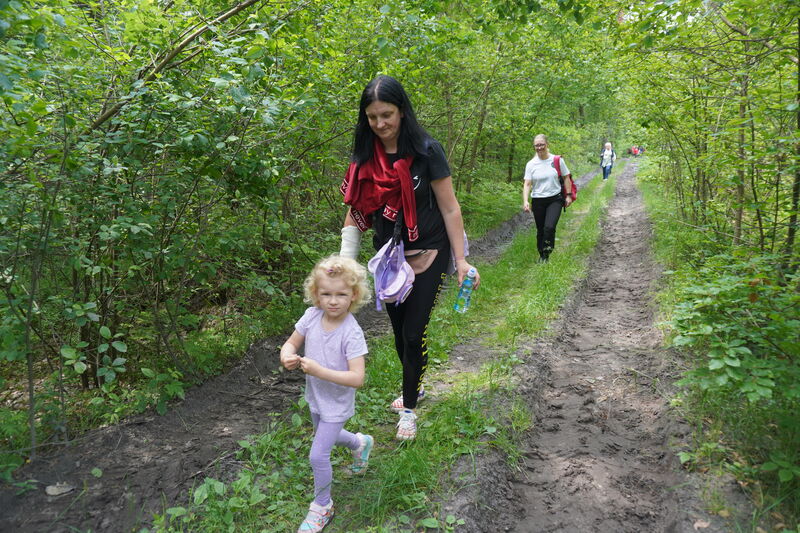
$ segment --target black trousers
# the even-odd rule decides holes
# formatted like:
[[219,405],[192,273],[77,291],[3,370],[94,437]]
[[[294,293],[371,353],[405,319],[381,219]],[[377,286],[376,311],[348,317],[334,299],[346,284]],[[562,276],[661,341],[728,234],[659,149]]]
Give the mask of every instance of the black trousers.
[[563,195],[560,193],[554,196],[543,198],[531,198],[531,208],[537,229],[537,249],[542,260],[547,260],[554,247],[555,241],[556,229],[564,203]]
[[427,328],[433,308],[438,298],[450,259],[450,249],[439,249],[437,256],[426,271],[416,275],[411,292],[405,302],[396,307],[394,303],[385,303],[393,330],[396,350],[403,369],[403,402],[406,409],[416,408],[418,394],[421,387],[422,379],[428,363]]

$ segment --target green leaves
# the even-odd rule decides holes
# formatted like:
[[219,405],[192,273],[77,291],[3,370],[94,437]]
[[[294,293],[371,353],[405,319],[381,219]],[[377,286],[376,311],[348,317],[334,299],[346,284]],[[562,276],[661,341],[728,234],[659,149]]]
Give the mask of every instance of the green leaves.
[[790,455],[780,452],[773,452],[768,461],[761,465],[761,469],[766,472],[777,472],[780,483],[789,483],[795,480],[800,480],[800,462],[795,454],[794,460],[790,459]]
[[675,347],[690,347],[697,353],[705,352],[707,360],[704,370],[690,371],[682,382],[687,385],[695,384],[706,390],[734,387],[751,402],[773,398],[781,383],[788,385],[794,382],[800,371],[791,361],[783,358],[784,346],[791,351],[797,344],[790,331],[797,319],[794,313],[784,310],[796,308],[797,295],[781,290],[777,283],[767,282],[760,268],[777,259],[761,256],[744,263],[724,255],[700,272],[700,278],[707,281],[701,284],[685,286],[682,290],[684,302],[676,308],[672,324],[678,335],[672,340]]
[[118,341],[114,341],[113,343],[112,341],[112,346],[118,351],[123,353],[128,351],[127,350],[127,346],[124,342]]
[[0,72],[0,88],[4,91],[10,91],[14,89],[14,85],[6,74]]
[[71,346],[65,345],[61,347],[60,353],[64,358],[64,362],[65,366],[70,367],[74,370],[76,374],[82,374],[87,370],[86,357],[79,350]]
[[[706,258],[704,267],[672,273],[676,278],[683,280],[675,296],[679,303],[674,309],[672,327],[679,333],[673,340],[673,346],[687,349],[692,367],[678,383],[687,393],[681,400],[689,416],[697,417],[698,425],[708,432],[708,427],[721,428],[725,434],[714,433],[699,438],[699,449],[679,454],[682,462],[692,465],[702,465],[710,459],[744,471],[744,478],[760,477],[766,486],[779,485],[790,492],[800,479],[797,433],[793,430],[800,425],[800,366],[794,354],[798,353],[797,323],[800,306],[796,275],[786,276],[773,269],[780,259],[769,255],[720,254]],[[770,458],[759,466],[759,456]],[[745,468],[740,462],[749,462],[753,466]],[[723,440],[730,448],[720,445]]]
[[109,383],[113,382],[118,374],[126,371],[124,365],[127,360],[121,357],[117,357],[112,361],[110,357],[105,354],[102,358],[102,365],[97,371],[97,377],[103,379],[104,383]]

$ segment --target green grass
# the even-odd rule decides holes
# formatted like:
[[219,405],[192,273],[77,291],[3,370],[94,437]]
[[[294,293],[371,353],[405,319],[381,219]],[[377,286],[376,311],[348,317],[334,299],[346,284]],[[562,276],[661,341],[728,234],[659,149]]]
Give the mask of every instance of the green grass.
[[522,183],[516,183],[498,182],[488,179],[478,183],[471,194],[463,192],[458,194],[459,201],[466,227],[467,233],[472,240],[477,239],[510,218],[518,211],[521,204],[521,193]]
[[[536,264],[535,228],[518,236],[496,265],[478,265],[483,280],[469,311],[463,315],[451,311],[456,289],[453,283],[441,296],[429,327],[430,366],[426,381],[433,384],[456,343],[479,342],[486,344],[486,360],[479,372],[456,376],[448,386],[437,387],[436,396],[419,405],[419,435],[413,443],[399,443],[393,439],[396,416],[385,408],[400,389],[400,368],[390,335],[371,339],[365,386],[357,392],[357,413],[347,424],[348,430],[370,432],[377,441],[366,475],[351,478],[343,473],[351,458],[346,450],[335,448],[333,497],[338,514],[329,531],[417,531],[423,526],[445,531],[454,530],[460,518],[443,516],[435,499],[449,487],[443,482],[459,457],[473,457],[493,447],[515,462],[518,437],[532,425],[532,416],[523,398],[516,397],[512,369],[521,362],[515,355],[516,341],[542,333],[586,270],[586,262],[599,234],[601,217],[615,185],[594,180],[582,193],[581,199],[560,220],[556,250],[547,264]],[[272,416],[266,432],[243,441],[239,456],[244,465],[238,481],[225,485],[211,479],[194,489],[191,508],[172,508],[156,518],[156,531],[235,531],[284,532],[296,529],[310,502],[313,479],[307,457],[312,434],[306,406],[300,400],[291,412]]]

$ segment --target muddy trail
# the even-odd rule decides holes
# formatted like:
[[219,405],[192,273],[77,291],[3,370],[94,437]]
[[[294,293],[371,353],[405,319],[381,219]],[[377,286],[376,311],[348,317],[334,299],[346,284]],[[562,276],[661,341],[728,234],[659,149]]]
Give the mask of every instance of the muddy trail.
[[[522,468],[509,468],[505,458],[493,453],[454,469],[458,491],[443,507],[467,522],[462,531],[695,531],[691,527],[702,515],[692,480],[682,477],[668,444],[686,431],[669,419],[664,389],[674,376],[660,348],[647,293],[659,273],[648,254],[649,227],[633,179],[635,164],[629,164],[619,178],[618,188],[587,283],[566,309],[572,328],[528,347],[518,355],[528,363],[517,368],[520,389],[538,417],[524,448]],[[126,532],[148,526],[152,514],[186,503],[190,489],[208,476],[227,482],[234,480],[241,468],[236,458],[239,440],[263,431],[269,413],[284,412],[300,393],[303,376],[279,372],[277,355],[284,336],[255,342],[234,369],[188,391],[185,399],[162,416],[149,413],[133,417],[118,425],[97,429],[21,468],[16,479],[33,480],[27,492],[5,485],[0,488],[0,532],[64,532],[69,531]],[[479,262],[491,262],[500,256],[516,232],[531,227],[531,216],[519,214],[471,245],[472,258]],[[483,347],[462,344],[451,354],[449,371],[469,371],[486,358]],[[368,307],[357,316],[368,337],[388,332],[387,316]],[[596,175],[594,171],[577,180],[580,187]],[[49,496],[45,488],[56,486],[63,493]],[[93,468],[102,470],[100,478],[92,475]]]
[[[454,487],[465,486],[443,505],[447,512],[466,519],[465,532],[496,532],[722,532],[735,530],[732,522],[707,513],[700,495],[713,483],[713,490],[729,501],[738,501],[742,512],[749,506],[733,481],[708,480],[681,470],[675,449],[688,437],[689,429],[669,412],[669,399],[679,372],[673,356],[662,345],[662,336],[654,324],[652,291],[661,273],[650,252],[651,231],[640,194],[634,183],[637,161],[631,161],[617,178],[617,189],[608,210],[586,280],[563,311],[563,318],[552,325],[552,335],[522,348],[517,355],[525,362],[517,367],[518,390],[535,414],[535,426],[523,440],[521,464],[509,465],[506,458],[494,453],[459,465],[453,477]],[[474,346],[461,346],[450,357],[475,352]]]

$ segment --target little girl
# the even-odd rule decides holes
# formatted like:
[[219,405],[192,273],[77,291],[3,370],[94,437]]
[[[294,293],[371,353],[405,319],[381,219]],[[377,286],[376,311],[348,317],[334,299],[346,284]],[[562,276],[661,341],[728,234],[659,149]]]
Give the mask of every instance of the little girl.
[[[283,346],[280,353],[281,364],[288,370],[301,369],[306,375],[306,388],[305,397],[309,405],[315,433],[309,457],[314,475],[315,498],[297,533],[321,532],[334,516],[333,503],[331,498],[332,470],[330,455],[334,445],[341,445],[351,449],[354,461],[351,469],[355,474],[365,471],[374,440],[372,436],[347,432],[342,427],[354,413],[355,389],[361,387],[364,381],[367,347],[362,329],[351,314],[369,300],[370,293],[366,280],[366,269],[352,259],[334,255],[320,261],[304,282],[305,301],[312,304],[296,324],[295,330]],[[297,352],[305,343],[305,357],[299,356]]]

